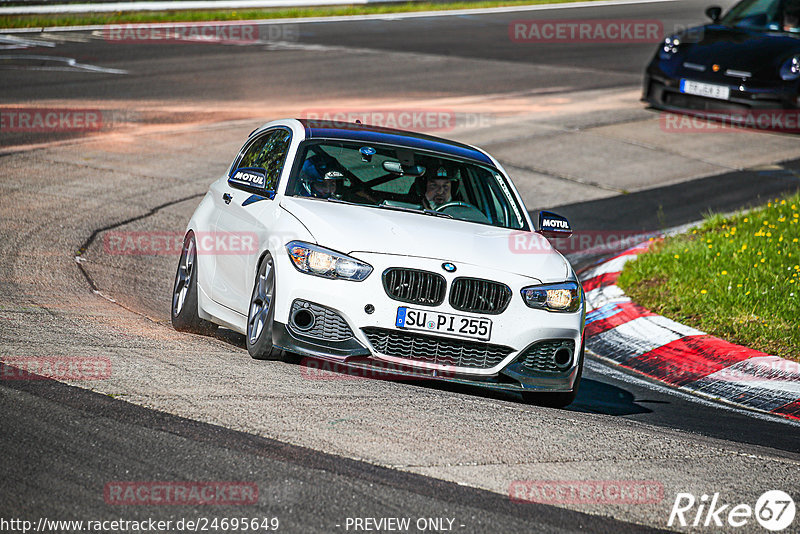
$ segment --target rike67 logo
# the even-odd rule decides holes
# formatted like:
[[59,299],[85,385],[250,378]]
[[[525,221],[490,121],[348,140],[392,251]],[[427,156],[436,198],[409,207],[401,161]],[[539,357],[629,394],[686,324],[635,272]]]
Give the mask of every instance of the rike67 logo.
[[794,523],[796,507],[791,495],[779,490],[771,490],[762,494],[757,500],[754,507],[745,503],[736,504],[724,503],[717,492],[712,495],[704,494],[698,498],[690,493],[677,493],[667,524],[668,527],[723,527],[727,529],[752,525],[753,518],[762,527],[771,531],[782,531]]

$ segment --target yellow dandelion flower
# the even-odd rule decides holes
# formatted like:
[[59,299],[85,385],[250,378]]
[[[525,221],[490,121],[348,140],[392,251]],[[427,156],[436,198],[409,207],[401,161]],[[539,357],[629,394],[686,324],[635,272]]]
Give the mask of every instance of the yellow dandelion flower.
[[675,254],[674,257],[675,259],[679,259],[680,256],[677,254]]
[[699,292],[702,294],[707,294],[707,290],[704,289]]
[[760,262],[763,263],[765,262],[765,258],[761,258]]
[[725,270],[724,270],[722,271],[721,272],[722,275],[726,275],[729,273]]

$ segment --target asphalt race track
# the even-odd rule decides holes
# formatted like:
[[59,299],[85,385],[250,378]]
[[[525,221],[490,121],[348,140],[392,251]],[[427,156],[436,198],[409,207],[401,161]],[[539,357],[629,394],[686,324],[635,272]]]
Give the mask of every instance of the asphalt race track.
[[[631,532],[665,529],[677,493],[720,494],[721,502],[754,504],[763,492],[777,488],[800,498],[800,425],[696,399],[588,359],[578,399],[565,411],[523,404],[513,395],[444,384],[363,379],[310,372],[298,362],[257,362],[248,356],[242,337],[223,329],[213,337],[178,334],[169,323],[169,301],[177,254],[117,254],[108,245],[112,232],[181,233],[209,183],[223,172],[251,129],[275,117],[373,110],[387,116],[409,110],[445,113],[454,123],[430,132],[480,145],[496,156],[509,171],[531,210],[547,208],[568,216],[574,228],[621,236],[696,222],[706,211],[731,212],[800,188],[800,143],[796,136],[760,132],[670,131],[663,116],[639,103],[641,72],[657,45],[585,42],[526,44],[509,39],[509,23],[521,19],[635,19],[660,21],[666,31],[702,21],[704,2],[682,0],[502,13],[373,18],[350,21],[275,24],[261,27],[259,42],[224,44],[108,41],[100,30],[0,34],[0,109],[87,110],[103,117],[97,131],[0,131],[0,356],[7,361],[27,357],[81,357],[108,361],[111,375],[93,381],[0,380],[0,518],[67,520],[277,517],[283,532],[354,532],[347,518],[442,518],[456,532]],[[116,481],[241,481],[258,487],[257,503],[245,505],[124,506],[107,502],[103,488]],[[642,503],[572,502],[537,504],[508,498],[515,481],[648,481],[663,490],[658,499]],[[578,268],[603,255],[567,251]],[[763,531],[754,520],[735,532]]]

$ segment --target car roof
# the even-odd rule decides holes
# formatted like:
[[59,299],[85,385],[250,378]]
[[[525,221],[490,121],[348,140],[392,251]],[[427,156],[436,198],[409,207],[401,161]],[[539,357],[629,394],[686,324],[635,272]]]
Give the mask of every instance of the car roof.
[[310,119],[298,119],[304,127],[307,139],[324,138],[359,141],[370,143],[383,143],[431,151],[466,159],[494,166],[493,161],[483,152],[468,145],[436,137],[418,133],[355,123]]

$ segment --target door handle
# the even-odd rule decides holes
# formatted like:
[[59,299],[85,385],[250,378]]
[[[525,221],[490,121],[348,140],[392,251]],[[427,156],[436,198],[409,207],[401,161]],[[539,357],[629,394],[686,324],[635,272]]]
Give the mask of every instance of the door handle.
[[227,193],[224,193],[222,196],[223,199],[226,204],[230,204],[233,198],[231,194]]

